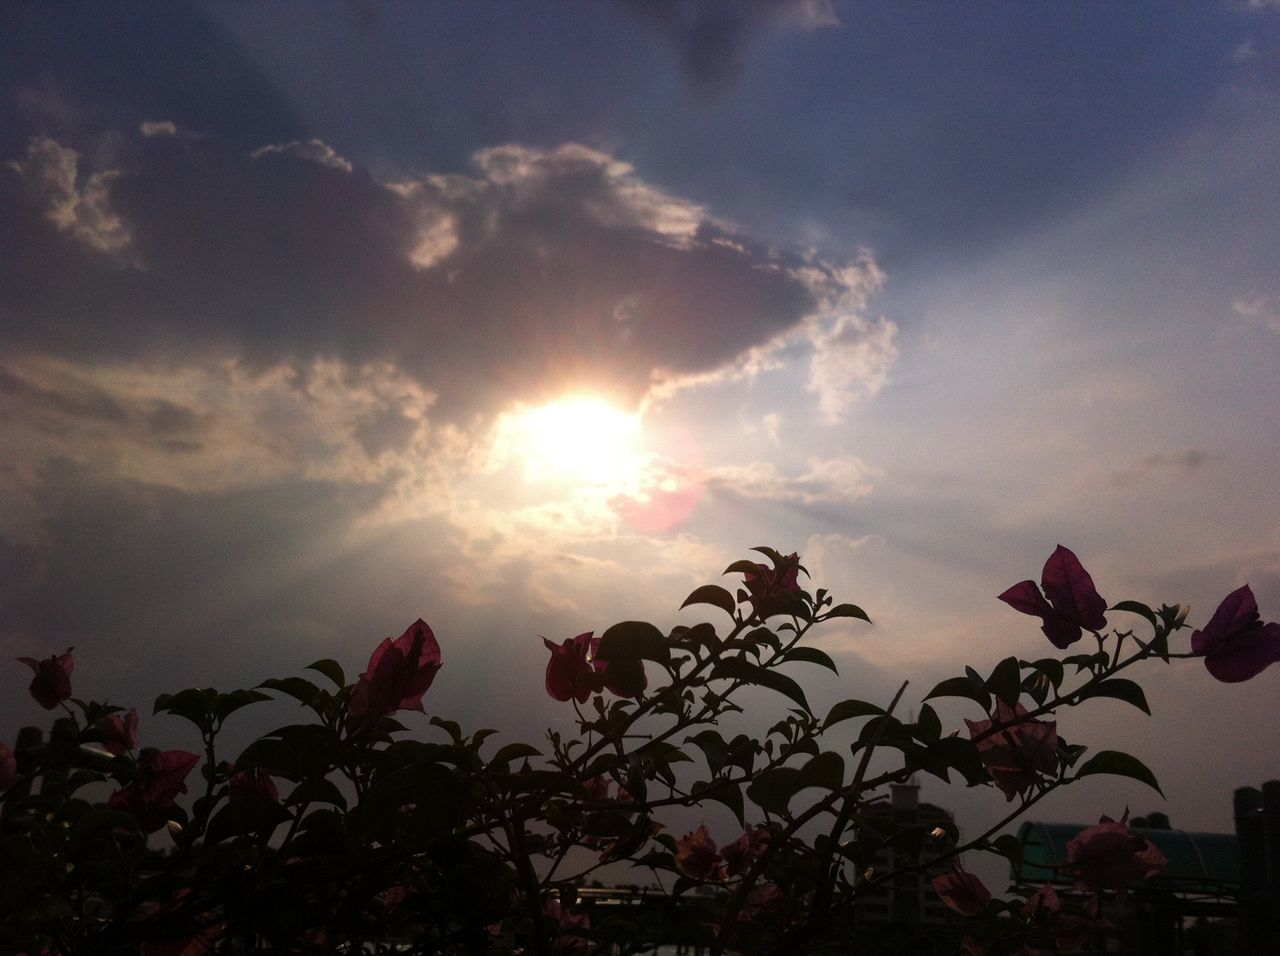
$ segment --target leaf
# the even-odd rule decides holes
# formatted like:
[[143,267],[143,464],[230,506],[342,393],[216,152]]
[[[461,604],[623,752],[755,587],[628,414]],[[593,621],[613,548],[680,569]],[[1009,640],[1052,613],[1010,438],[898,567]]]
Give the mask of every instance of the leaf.
[[1062,662],[1054,658],[1043,658],[1030,663],[1030,667],[1043,674],[1048,678],[1055,690],[1060,686],[1064,676],[1064,670]]
[[990,841],[989,848],[1009,861],[1016,868],[1022,862],[1022,842],[1014,834],[1004,834]]
[[452,741],[455,745],[460,745],[464,742],[460,723],[437,716],[433,716],[429,722],[431,725],[440,727],[451,737]]
[[284,740],[273,737],[264,737],[248,745],[235,761],[236,770],[245,770],[258,767],[274,775],[290,779],[297,779],[298,756],[294,748]]
[[347,800],[338,787],[331,781],[325,778],[310,778],[296,785],[291,792],[285,803],[290,806],[308,803],[323,803],[335,805],[346,811],[347,805]]
[[306,706],[312,706],[318,698],[321,692],[314,684],[300,677],[289,677],[278,679],[268,679],[257,686],[282,692],[296,699]]
[[939,739],[941,735],[941,723],[934,709],[929,704],[923,704],[919,715],[916,721],[914,735],[925,744]]
[[1141,710],[1149,716],[1151,712],[1142,689],[1136,682],[1121,678],[1113,678],[1098,683],[1085,685],[1077,694],[1080,700],[1097,697],[1108,697],[1124,701]]
[[698,797],[699,801],[706,800],[713,800],[727,807],[735,816],[741,826],[745,827],[745,809],[744,800],[740,784],[728,785],[721,783],[698,782],[693,785],[690,792]]
[[718,661],[712,671],[711,678],[728,678],[769,688],[785,695],[799,704],[806,712],[810,712],[809,705],[803,691],[798,683],[786,676],[751,663],[740,657],[732,657]]
[[843,603],[833,607],[822,616],[820,620],[828,620],[834,618],[855,618],[868,623],[872,623],[868,615],[859,607],[855,605],[847,603]]
[[707,762],[708,768],[713,776],[718,775],[720,769],[724,767],[729,758],[729,747],[719,732],[710,728],[685,739],[687,743],[692,743],[701,749]]
[[202,689],[191,688],[174,695],[162,695],[156,699],[153,713],[167,712],[185,718],[197,726],[202,732],[208,729],[210,696]]
[[800,770],[803,786],[814,786],[837,791],[843,784],[845,766],[843,758],[835,752],[825,751],[812,758]]
[[292,815],[287,809],[268,797],[254,794],[227,803],[211,819],[205,832],[205,845],[213,845],[230,838],[247,834],[273,831],[279,824],[292,819]]
[[954,677],[942,681],[922,699],[926,701],[934,698],[945,697],[963,697],[974,701],[986,711],[990,710],[991,699],[990,695],[983,686],[981,681],[976,682],[969,677]]
[[838,675],[837,667],[831,657],[824,652],[816,648],[805,646],[796,646],[791,649],[782,660],[787,662],[794,661],[799,661],[817,664],[825,667]]
[[490,762],[491,764],[508,763],[513,760],[537,756],[541,756],[540,750],[528,744],[516,742],[507,744],[499,749]]
[[786,815],[789,802],[803,785],[800,772],[797,768],[777,767],[760,774],[747,788],[747,795],[759,806],[769,812],[782,816]]
[[1158,630],[1159,626],[1157,618],[1155,614],[1151,608],[1144,604],[1136,601],[1120,601],[1109,610],[1118,611],[1124,611],[1140,615],[1148,621],[1154,629]]
[[92,835],[117,828],[123,828],[133,830],[137,828],[138,822],[132,814],[108,809],[93,809],[81,816],[76,822],[74,832],[76,839],[83,839]]
[[985,688],[1001,701],[1013,709],[1017,705],[1021,692],[1020,669],[1017,657],[1008,657],[998,663],[985,683]]
[[595,657],[602,661],[632,659],[650,660],[663,664],[670,662],[670,645],[667,639],[657,627],[647,622],[627,621],[612,625],[602,635]]
[[967,739],[956,736],[947,736],[929,744],[927,748],[931,756],[939,757],[947,766],[956,769],[964,778],[967,785],[973,786],[986,782],[989,778],[980,758],[977,746]]
[[327,677],[340,689],[346,685],[345,674],[342,667],[335,661],[331,659],[321,659],[310,664],[305,668],[317,671]]
[[256,690],[246,690],[243,689],[217,695],[213,708],[217,721],[221,724],[232,713],[251,704],[271,700],[270,695],[262,693]]
[[1148,785],[1164,796],[1155,776],[1140,760],[1128,754],[1115,751],[1100,751],[1081,766],[1076,772],[1076,778],[1097,774],[1108,774],[1128,777]]
[[865,701],[854,699],[848,699],[837,703],[831,708],[822,726],[824,731],[837,723],[847,720],[867,716],[876,716],[884,714],[883,708]]
[[708,604],[723,610],[732,617],[737,605],[731,593],[726,589],[718,585],[708,584],[696,588],[685,600],[681,605],[681,609],[696,604]]
[[760,567],[759,563],[746,559],[741,559],[730,564],[723,573],[726,575],[734,573],[751,574],[758,574]]

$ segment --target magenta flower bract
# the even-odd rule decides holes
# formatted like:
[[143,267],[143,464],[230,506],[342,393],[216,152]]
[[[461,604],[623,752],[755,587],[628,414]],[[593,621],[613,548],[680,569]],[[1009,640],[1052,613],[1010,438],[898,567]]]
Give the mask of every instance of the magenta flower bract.
[[723,861],[712,838],[704,824],[677,842],[677,851],[675,855],[675,865],[680,872],[694,879],[705,880],[721,880],[725,877]]
[[991,894],[981,879],[970,873],[958,870],[935,877],[932,881],[932,885],[938,896],[945,905],[964,916],[975,916],[983,910],[991,898]]
[[125,715],[113,714],[105,716],[96,721],[94,725],[101,735],[104,748],[114,756],[120,756],[135,749],[138,744],[138,713],[132,707]]
[[729,875],[736,875],[747,871],[755,860],[762,856],[767,849],[773,835],[767,827],[755,826],[743,833],[738,839],[722,848],[721,852]]
[[1077,888],[1092,890],[1115,889],[1122,900],[1130,883],[1156,875],[1162,871],[1168,861],[1164,854],[1153,844],[1145,838],[1132,832],[1128,826],[1127,815],[1118,822],[1103,816],[1098,824],[1081,831],[1067,843],[1068,861],[1063,868],[1074,876]]
[[[543,643],[551,653],[546,672],[546,690],[553,699],[564,702],[574,699],[584,704],[590,696],[606,688],[620,697],[635,696],[625,688],[610,683],[607,662],[595,658],[601,640],[589,632],[584,632],[557,645],[544,637]],[[642,681],[639,689],[643,689],[646,684]]]
[[31,668],[35,675],[29,687],[32,696],[44,709],[51,710],[71,696],[70,676],[73,670],[72,648],[68,648],[64,654],[52,656],[41,661],[28,657],[16,658]]
[[241,770],[232,775],[229,781],[229,800],[233,802],[242,799],[255,796],[264,797],[274,802],[279,802],[279,791],[270,775],[258,767]]
[[174,750],[162,752],[145,751],[138,764],[134,779],[128,786],[112,794],[108,800],[108,807],[132,813],[137,819],[144,832],[152,832],[163,826],[168,818],[168,810],[172,808],[178,795],[188,791],[184,780],[199,761],[199,756],[183,751]]
[[[1058,767],[1056,721],[1026,720],[977,741],[979,756],[996,785],[1010,801],[1018,794],[1029,789],[1043,777],[1056,775]],[[1013,710],[1001,701],[997,706],[995,722],[1006,723],[1026,715],[1026,709],[1020,704]],[[993,727],[993,720],[971,721],[965,719],[972,739]]]
[[1106,627],[1106,602],[1097,592],[1090,576],[1073,552],[1059,544],[1044,565],[1040,590],[1032,580],[1022,581],[1006,590],[998,598],[1020,612],[1041,618],[1043,632],[1056,647],[1064,649],[1082,637],[1082,629],[1098,632]]
[[1191,640],[1193,653],[1204,656],[1206,668],[1213,677],[1222,682],[1240,682],[1251,679],[1271,664],[1280,661],[1280,623],[1262,623],[1251,587],[1246,584],[1229,595],[1223,600],[1204,629],[1194,631]]
[[799,553],[793,553],[784,557],[782,566],[776,569],[757,563],[757,572],[746,571],[744,575],[744,583],[748,591],[754,596],[760,596],[783,592],[797,592],[801,590],[798,579],[799,571]]
[[358,679],[350,700],[349,711],[353,716],[379,718],[400,710],[422,710],[421,701],[442,665],[440,646],[428,625],[419,618],[397,639],[386,638],[372,653],[366,672]]

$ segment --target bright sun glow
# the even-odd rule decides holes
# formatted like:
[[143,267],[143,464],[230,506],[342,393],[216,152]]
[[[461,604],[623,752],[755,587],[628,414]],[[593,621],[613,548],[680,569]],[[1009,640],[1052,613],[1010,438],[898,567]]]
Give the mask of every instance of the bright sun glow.
[[639,429],[638,416],[626,413],[600,399],[592,397],[573,397],[523,411],[513,416],[505,425],[510,449],[524,464],[526,479],[532,481],[559,481],[577,484],[615,484],[633,477],[640,460],[638,447]]

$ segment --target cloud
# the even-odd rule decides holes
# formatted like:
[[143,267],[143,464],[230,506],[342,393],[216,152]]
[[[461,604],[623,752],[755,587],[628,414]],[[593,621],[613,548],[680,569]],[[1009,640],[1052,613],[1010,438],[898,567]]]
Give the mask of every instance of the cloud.
[[81,177],[79,153],[44,136],[36,136],[29,141],[26,158],[8,162],[8,167],[20,177],[28,193],[42,210],[45,219],[60,232],[71,236],[88,248],[118,261],[127,261],[126,253],[133,242],[129,230],[111,207],[110,198],[112,182],[119,174],[118,170],[103,170]]
[[1125,486],[1144,479],[1158,472],[1170,472],[1182,474],[1198,471],[1207,463],[1218,460],[1220,456],[1195,448],[1190,448],[1175,452],[1150,454],[1126,469],[1113,473],[1111,480],[1114,485]]
[[771,463],[758,462],[740,466],[726,466],[710,469],[705,473],[704,482],[709,489],[746,498],[779,502],[789,502],[811,505],[821,503],[850,503],[867,496],[873,489],[872,481],[882,475],[853,456],[827,459],[811,458],[805,471],[795,475],[786,475]]
[[703,382],[757,373],[806,340],[823,355],[815,366],[815,386],[832,416],[850,404],[853,393],[874,394],[894,353],[892,324],[863,322],[855,313],[881,279],[870,257],[835,263],[810,252],[774,249],[715,220],[702,206],[643,180],[627,162],[575,143],[547,150],[509,144],[479,151],[472,173],[432,173],[413,179],[382,183],[319,140],[292,141],[241,152],[200,136],[140,135],[117,139],[108,164],[96,169],[71,147],[39,137],[0,173],[0,195],[15,226],[0,238],[0,341],[13,350],[72,358],[88,354],[116,361],[202,361],[211,350],[261,368],[324,356],[354,365],[389,362],[438,395],[438,412],[458,419],[520,400],[540,402],[567,390],[600,391],[628,404]]
[[681,67],[692,82],[702,86],[715,85],[735,77],[742,68],[745,49],[757,33],[772,29],[813,30],[838,26],[839,21],[830,0],[741,0],[735,3],[722,3],[715,0],[624,0],[623,5],[631,14],[655,29],[674,48]]
[[1270,297],[1255,294],[1233,298],[1231,304],[1232,309],[1235,314],[1248,322],[1268,328],[1272,331],[1280,333],[1280,303]]

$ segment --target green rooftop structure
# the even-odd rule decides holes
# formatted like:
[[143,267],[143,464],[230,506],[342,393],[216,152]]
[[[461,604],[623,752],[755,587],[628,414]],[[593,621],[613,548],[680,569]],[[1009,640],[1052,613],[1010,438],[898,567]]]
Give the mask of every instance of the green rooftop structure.
[[[1162,874],[1135,885],[1185,895],[1217,897],[1236,897],[1240,883],[1240,856],[1237,838],[1234,834],[1208,833],[1134,827],[1134,831],[1155,845],[1169,860]],[[1013,877],[1017,882],[1037,885],[1048,883],[1070,885],[1074,882],[1071,875],[1053,866],[1067,861],[1067,843],[1087,825],[1063,823],[1023,822],[1017,833],[1023,856],[1021,865],[1013,868]]]

